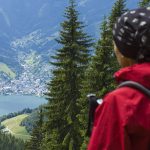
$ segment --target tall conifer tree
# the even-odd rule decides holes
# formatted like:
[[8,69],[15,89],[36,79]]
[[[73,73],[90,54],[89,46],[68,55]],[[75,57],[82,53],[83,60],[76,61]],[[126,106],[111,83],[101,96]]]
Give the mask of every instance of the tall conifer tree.
[[0,150],[25,150],[25,142],[24,141],[20,139],[16,139],[15,137],[10,134],[2,133],[2,131],[0,131]]
[[119,67],[116,57],[115,57],[113,49],[114,49],[113,38],[112,30],[113,30],[114,25],[116,21],[121,15],[127,11],[126,6],[126,0],[116,0],[116,2],[115,2],[110,14],[108,18],[109,20],[109,29],[110,33],[108,35],[110,39],[112,42],[110,42],[110,47],[112,52],[112,56],[110,60],[111,62],[111,67],[113,71],[113,74],[117,69],[118,71]]
[[81,149],[86,149],[86,146],[88,139],[85,134],[86,133],[87,125],[87,121],[88,107],[87,109],[88,104],[87,102],[86,95],[91,92],[97,94],[98,96],[102,96],[106,93],[113,89],[114,89],[114,83],[113,74],[119,67],[113,51],[113,40],[112,31],[114,24],[116,21],[118,17],[119,17],[126,11],[125,6],[125,0],[117,0],[113,7],[110,15],[107,20],[106,18],[105,18],[101,26],[101,33],[100,40],[97,42],[96,47],[95,55],[92,59],[92,61],[87,70],[86,73],[87,74],[86,79],[83,83],[82,95],[79,104],[81,107],[81,112],[78,118],[83,128],[81,128],[81,135],[83,136],[84,140]]
[[126,10],[127,12],[126,5],[126,0],[116,0],[116,2],[114,4],[109,17],[109,24],[111,31],[113,27],[115,22],[116,22],[117,18],[121,16]]
[[79,105],[81,108],[81,112],[79,116],[79,120],[81,123],[81,136],[83,136],[83,143],[80,149],[83,150],[85,150],[87,146],[88,139],[86,136],[86,131],[88,123],[87,124],[88,117],[87,119],[88,110],[87,105],[88,107],[88,102],[86,96],[89,93],[94,93],[97,95],[102,96],[111,89],[112,79],[112,71],[110,67],[111,63],[110,65],[111,62],[109,61],[111,57],[111,52],[110,47],[109,45],[111,41],[110,40],[108,37],[109,32],[107,19],[105,17],[104,20],[101,25],[101,37],[97,43],[95,48],[96,50],[91,62],[87,70],[86,71],[86,79],[83,83],[82,96],[80,102],[79,100]]
[[30,141],[27,142],[26,146],[26,150],[40,150],[41,144],[42,146],[43,132],[42,128],[43,126],[43,114],[42,109],[41,107],[39,111],[39,115],[38,119],[39,117],[38,121],[37,121],[35,126],[32,132]]
[[61,24],[60,38],[56,41],[62,46],[59,50],[58,48],[56,55],[53,57],[55,61],[52,63],[54,67],[52,80],[48,85],[48,91],[47,95],[48,99],[47,112],[47,119],[45,131],[46,131],[43,147],[46,149],[55,150],[79,150],[80,143],[79,124],[77,117],[79,110],[77,104],[77,99],[79,99],[80,95],[81,84],[84,77],[84,73],[89,61],[89,48],[92,46],[91,39],[83,30],[84,26],[83,23],[78,20],[78,13],[76,10],[75,0],[70,0],[70,6],[66,8],[65,15],[66,20]]

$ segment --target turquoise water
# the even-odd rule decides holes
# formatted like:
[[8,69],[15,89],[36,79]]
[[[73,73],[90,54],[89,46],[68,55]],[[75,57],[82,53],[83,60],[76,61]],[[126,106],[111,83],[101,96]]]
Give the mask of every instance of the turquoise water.
[[42,98],[34,96],[23,96],[9,95],[11,96],[0,95],[0,116],[3,115],[13,112],[17,112],[23,110],[25,108],[33,108],[31,109],[38,107],[38,106],[47,102],[44,98]]

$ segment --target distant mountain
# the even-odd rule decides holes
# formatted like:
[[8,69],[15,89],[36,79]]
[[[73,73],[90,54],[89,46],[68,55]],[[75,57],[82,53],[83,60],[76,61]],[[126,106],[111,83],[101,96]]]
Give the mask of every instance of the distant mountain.
[[[49,80],[51,68],[48,63],[51,55],[55,54],[55,49],[58,48],[55,38],[59,37],[60,23],[64,20],[63,16],[65,8],[68,4],[68,0],[5,0],[1,0],[0,3],[0,63],[5,65],[12,72],[16,74],[16,77],[12,79],[0,64],[0,94],[20,93],[23,94],[39,94],[43,92],[45,88],[44,84]],[[80,20],[84,21],[86,25],[88,25],[85,29],[90,35],[96,39],[99,37],[99,27],[104,15],[107,15],[110,11],[113,4],[116,0],[77,0],[77,8],[80,13]],[[128,0],[127,3],[129,8],[136,7],[138,0]],[[36,88],[38,90],[30,90]]]

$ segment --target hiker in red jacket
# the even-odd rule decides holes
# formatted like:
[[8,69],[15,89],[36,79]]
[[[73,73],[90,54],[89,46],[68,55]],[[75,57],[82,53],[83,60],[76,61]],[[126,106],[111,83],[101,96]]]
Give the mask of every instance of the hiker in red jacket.
[[[92,133],[88,147],[88,150],[150,150],[150,97],[139,90],[135,88],[124,86],[113,91],[105,96],[102,104],[97,107],[94,119],[95,117]],[[114,74],[115,78],[118,84],[120,84],[125,81],[133,81],[140,84],[146,88],[150,90],[150,7],[146,8],[141,8],[129,11],[122,15],[117,21],[114,27],[113,34],[115,48],[115,52],[119,63],[123,68]]]

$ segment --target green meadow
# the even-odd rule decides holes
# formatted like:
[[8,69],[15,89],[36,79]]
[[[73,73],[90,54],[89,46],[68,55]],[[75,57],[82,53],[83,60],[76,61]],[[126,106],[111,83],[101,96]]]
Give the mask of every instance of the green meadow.
[[30,135],[29,134],[25,128],[26,127],[20,126],[21,121],[27,117],[28,117],[28,114],[24,114],[22,115],[21,115],[14,117],[10,119],[8,119],[2,122],[1,124],[4,125],[7,132],[13,135],[17,138],[19,138],[23,140],[25,140],[25,141],[30,139]]
[[15,78],[16,76],[16,75],[6,64],[0,63],[0,72],[2,72],[6,74],[11,78]]

